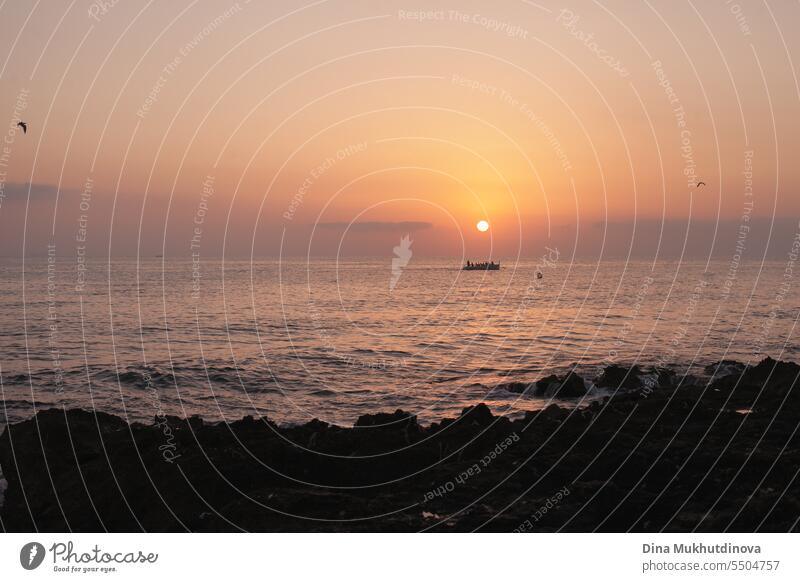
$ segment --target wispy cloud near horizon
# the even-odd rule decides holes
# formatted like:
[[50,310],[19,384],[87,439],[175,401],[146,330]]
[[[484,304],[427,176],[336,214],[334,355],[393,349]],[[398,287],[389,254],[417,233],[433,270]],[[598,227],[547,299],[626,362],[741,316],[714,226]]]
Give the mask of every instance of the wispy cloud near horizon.
[[429,222],[419,221],[370,221],[349,223],[349,222],[340,221],[338,222],[326,222],[318,223],[317,226],[324,229],[333,230],[348,230],[356,232],[372,233],[377,232],[385,233],[414,232],[432,228],[433,224]]
[[[25,201],[30,194],[31,200],[42,200],[55,199],[59,191],[58,186],[53,184],[41,183],[17,182],[8,182],[2,190],[3,197],[10,202],[15,201]],[[68,189],[62,189],[60,193],[64,194],[74,192],[74,190]]]

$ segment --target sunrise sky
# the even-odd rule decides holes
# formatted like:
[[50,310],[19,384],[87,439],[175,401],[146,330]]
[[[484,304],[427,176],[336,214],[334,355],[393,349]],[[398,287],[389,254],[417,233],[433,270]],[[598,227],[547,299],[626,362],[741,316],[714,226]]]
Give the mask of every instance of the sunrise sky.
[[[50,243],[70,255],[81,232],[90,255],[188,256],[195,247],[205,256],[390,255],[402,235],[410,232],[415,252],[423,256],[538,256],[546,244],[592,256],[685,256],[731,255],[742,224],[752,227],[747,252],[781,257],[790,246],[800,218],[800,95],[791,57],[800,51],[800,39],[792,32],[800,16],[797,2],[572,2],[561,4],[515,0],[500,2],[286,2],[13,0],[0,8],[2,134],[5,141],[1,159],[0,256],[42,256]],[[14,128],[20,117],[29,123],[27,136]],[[474,225],[484,218],[492,227],[480,234]]]

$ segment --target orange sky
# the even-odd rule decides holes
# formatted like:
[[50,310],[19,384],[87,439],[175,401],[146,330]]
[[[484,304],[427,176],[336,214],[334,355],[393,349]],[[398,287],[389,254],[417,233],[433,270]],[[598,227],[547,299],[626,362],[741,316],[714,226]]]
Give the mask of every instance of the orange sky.
[[[387,255],[409,229],[419,255],[538,256],[546,244],[613,256],[655,253],[658,246],[679,253],[690,220],[689,254],[729,253],[745,213],[762,229],[750,241],[765,241],[772,231],[777,255],[790,246],[800,212],[796,152],[800,150],[800,94],[791,61],[798,61],[800,41],[791,31],[800,14],[797,2],[769,1],[765,6],[731,2],[576,2],[560,4],[521,1],[424,3],[388,2],[285,2],[105,1],[6,2],[0,12],[2,132],[8,138],[2,164],[3,195],[0,210],[2,256],[41,255],[52,242],[71,255],[82,215],[90,255],[191,254],[193,240],[203,256],[346,253]],[[13,133],[17,115],[29,122],[28,135]],[[488,234],[479,234],[473,225],[482,218],[492,223]],[[700,190],[689,187],[698,177],[708,184]]]

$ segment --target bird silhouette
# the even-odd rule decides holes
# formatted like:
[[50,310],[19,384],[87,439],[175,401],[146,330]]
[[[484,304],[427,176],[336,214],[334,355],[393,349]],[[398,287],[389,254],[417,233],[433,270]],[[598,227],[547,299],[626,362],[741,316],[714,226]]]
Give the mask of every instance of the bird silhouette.
[[698,189],[700,186],[704,186],[706,185],[705,182],[701,181],[699,181],[696,186]]
[[28,133],[27,132],[27,123],[23,121],[19,121],[16,125],[22,128],[24,134]]

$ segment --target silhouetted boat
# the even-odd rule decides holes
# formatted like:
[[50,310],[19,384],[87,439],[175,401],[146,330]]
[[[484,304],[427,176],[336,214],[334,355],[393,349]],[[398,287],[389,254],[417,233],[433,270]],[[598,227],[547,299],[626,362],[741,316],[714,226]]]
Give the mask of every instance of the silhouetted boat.
[[474,263],[468,262],[465,266],[464,264],[463,270],[471,271],[474,270],[480,270],[484,271],[489,270],[500,270],[500,262],[496,263],[492,261],[490,262]]

